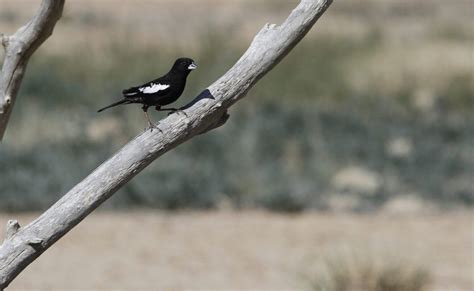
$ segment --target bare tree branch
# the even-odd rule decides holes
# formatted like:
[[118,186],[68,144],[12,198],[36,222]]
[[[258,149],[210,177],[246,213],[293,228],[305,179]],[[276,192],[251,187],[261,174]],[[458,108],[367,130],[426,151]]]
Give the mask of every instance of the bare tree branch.
[[154,160],[166,152],[195,136],[206,132],[224,124],[228,118],[227,109],[238,100],[245,96],[248,91],[260,78],[274,67],[305,35],[332,2],[332,0],[302,0],[281,26],[267,24],[256,36],[248,49],[231,69],[198,96],[185,109],[186,114],[172,114],[160,122],[161,131],[147,131],[139,135],[127,144],[117,153],[101,165],[87,177],[73,188],[38,218],[24,228],[19,228],[17,221],[10,221],[8,225],[7,236],[0,248],[0,289],[6,287],[24,268],[77,224],[109,197]]
[[40,45],[52,34],[55,24],[61,16],[65,0],[43,0],[39,10],[32,20],[22,27],[15,34],[8,36],[0,33],[0,40],[5,50],[4,62],[0,74],[0,142],[5,132],[13,106],[17,96],[26,68],[29,58]]

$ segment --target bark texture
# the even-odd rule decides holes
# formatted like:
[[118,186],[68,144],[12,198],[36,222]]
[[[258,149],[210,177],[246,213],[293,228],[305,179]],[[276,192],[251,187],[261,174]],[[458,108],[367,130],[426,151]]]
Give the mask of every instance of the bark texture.
[[0,34],[0,41],[5,50],[4,62],[0,74],[0,141],[2,140],[23,78],[29,58],[34,52],[52,33],[55,25],[61,16],[65,0],[43,0],[39,10],[32,20],[22,27],[11,36]]
[[73,188],[38,218],[22,229],[15,220],[10,220],[7,225],[7,235],[0,249],[0,289],[4,288],[29,264],[138,173],[158,157],[187,140],[193,137],[223,125],[229,117],[227,109],[246,94],[257,81],[270,70],[301,40],[332,2],[332,0],[302,0],[300,4],[295,8],[281,26],[266,24],[255,37],[248,49],[232,68],[194,99],[184,110],[186,114],[173,114],[161,121],[159,126],[161,130],[147,131],[140,134]]

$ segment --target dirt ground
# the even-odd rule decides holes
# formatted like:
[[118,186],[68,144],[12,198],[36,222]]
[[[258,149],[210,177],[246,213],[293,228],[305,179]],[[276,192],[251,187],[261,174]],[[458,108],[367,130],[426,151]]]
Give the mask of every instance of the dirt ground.
[[[432,285],[430,290],[473,290],[474,285],[473,252],[473,214],[465,211],[445,214],[403,215],[362,215],[310,213],[299,215],[284,215],[246,211],[242,212],[220,211],[216,212],[184,212],[180,213],[146,212],[119,213],[101,212],[93,214],[28,267],[11,285],[9,290],[133,290],[176,290],[191,289],[220,290],[227,289],[292,290],[308,289],[306,280],[310,267],[321,253],[334,250],[341,246],[348,246],[385,249],[390,252],[414,259],[428,267],[432,275]],[[16,218],[24,225],[37,215],[26,215],[2,214],[0,220],[3,224],[10,218]]]

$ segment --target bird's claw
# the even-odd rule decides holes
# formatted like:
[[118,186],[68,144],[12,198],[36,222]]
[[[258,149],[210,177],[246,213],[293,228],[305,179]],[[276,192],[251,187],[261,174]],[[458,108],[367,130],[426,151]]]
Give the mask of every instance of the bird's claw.
[[150,130],[151,133],[154,129],[157,129],[160,133],[164,132],[158,127],[159,126],[153,123],[149,123],[147,129],[146,127],[144,131]]

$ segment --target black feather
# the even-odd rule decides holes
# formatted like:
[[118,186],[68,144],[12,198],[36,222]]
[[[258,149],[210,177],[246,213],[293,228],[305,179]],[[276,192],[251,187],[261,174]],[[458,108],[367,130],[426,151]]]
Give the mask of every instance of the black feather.
[[119,101],[102,108],[97,111],[97,112],[101,112],[105,110],[106,109],[119,105],[123,104],[127,104],[131,103],[131,100],[125,99],[123,99]]
[[180,58],[177,59],[168,73],[161,77],[146,83],[140,86],[131,87],[122,91],[124,99],[98,110],[100,112],[106,109],[117,105],[124,104],[138,103],[143,104],[143,109],[145,112],[149,106],[156,106],[158,110],[160,107],[175,102],[180,97],[184,90],[187,77],[191,71],[197,67],[192,59],[188,58]]

